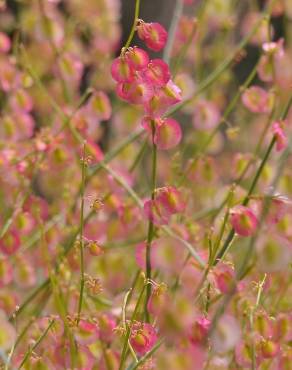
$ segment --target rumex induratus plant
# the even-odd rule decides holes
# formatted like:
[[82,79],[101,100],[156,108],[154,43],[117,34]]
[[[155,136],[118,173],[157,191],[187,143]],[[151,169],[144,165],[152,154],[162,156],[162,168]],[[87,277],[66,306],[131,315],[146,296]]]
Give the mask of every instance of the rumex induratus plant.
[[[291,107],[292,102],[291,37],[292,8],[289,0],[269,0],[243,3],[230,0],[178,0],[170,27],[167,31],[153,13],[153,21],[140,18],[142,0],[133,1],[134,21],[127,42],[120,49],[119,0],[24,0],[20,2],[0,1],[0,364],[5,369],[89,369],[114,370],[155,369],[187,370],[206,369],[289,369],[291,365],[291,244],[292,240],[291,165]],[[140,40],[139,46],[134,44],[135,36]]]

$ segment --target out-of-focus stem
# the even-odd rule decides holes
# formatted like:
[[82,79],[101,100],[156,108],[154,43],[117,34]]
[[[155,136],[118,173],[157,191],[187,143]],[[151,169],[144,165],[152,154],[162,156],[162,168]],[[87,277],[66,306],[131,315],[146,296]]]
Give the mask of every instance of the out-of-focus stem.
[[49,324],[45,331],[43,333],[37,340],[33,346],[27,351],[23,359],[18,368],[18,370],[22,368],[33,352],[37,347],[43,340],[46,336],[53,325],[55,321],[54,318]]
[[82,309],[83,297],[85,279],[84,274],[84,219],[84,201],[85,183],[86,161],[86,145],[85,141],[83,145],[82,164],[82,177],[81,182],[82,180],[81,193],[81,200],[80,221],[80,267],[81,265],[80,272],[80,292],[79,296],[78,313],[78,322],[79,322]]
[[164,50],[163,58],[167,64],[168,63],[169,63],[173,46],[175,39],[176,32],[178,23],[183,11],[183,0],[176,0],[176,3],[172,20],[169,30],[168,35],[168,40],[166,46]]

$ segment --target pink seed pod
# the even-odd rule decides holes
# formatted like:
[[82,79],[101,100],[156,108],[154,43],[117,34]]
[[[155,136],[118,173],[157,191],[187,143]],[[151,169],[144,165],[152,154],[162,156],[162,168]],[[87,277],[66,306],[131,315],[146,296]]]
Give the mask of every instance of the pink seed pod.
[[10,39],[5,33],[1,32],[0,32],[0,53],[8,53],[11,47],[11,43]]
[[193,126],[198,129],[202,130],[207,131],[214,128],[219,123],[220,119],[220,114],[218,109],[216,105],[212,102],[205,100],[201,100],[196,104],[193,117]]
[[168,293],[167,292],[167,286],[163,283],[153,288],[147,307],[149,312],[153,315],[157,316],[161,314],[164,310],[169,301],[170,298]]
[[30,261],[28,259],[21,255],[17,255],[16,258],[16,262],[14,270],[14,280],[16,284],[20,287],[24,288],[28,288],[32,286],[36,283],[36,277],[35,270],[32,265]]
[[235,359],[237,364],[245,368],[250,367],[252,363],[251,351],[251,347],[248,342],[241,341],[236,345],[235,352]]
[[7,285],[10,284],[13,279],[13,270],[12,266],[7,258],[1,257],[0,258],[0,288],[2,288]]
[[259,64],[257,68],[257,72],[259,76],[260,79],[265,82],[272,82],[274,78],[274,68],[273,63],[269,55],[262,55],[260,59]]
[[144,210],[147,217],[155,223],[159,225],[168,224],[170,217],[174,214],[179,213],[184,211],[185,207],[185,203],[179,190],[173,187],[165,187],[156,189],[155,196],[155,200],[149,200],[144,203]]
[[0,241],[0,250],[3,254],[7,255],[11,255],[15,253],[20,247],[20,239],[19,234],[15,231],[8,231],[5,235]]
[[204,316],[199,316],[195,321],[191,327],[189,336],[190,340],[193,344],[203,344],[203,343],[207,337],[211,325],[211,321]]
[[78,324],[74,329],[74,335],[76,339],[77,342],[83,345],[86,345],[91,344],[97,341],[99,337],[100,331],[99,333],[99,328],[97,324],[84,319],[81,319]]
[[132,47],[134,48],[129,48],[127,52],[126,53],[126,58],[133,70],[140,71],[145,69],[148,65],[149,61],[149,57],[147,52],[142,49],[137,47]]
[[223,315],[220,319],[211,337],[211,341],[213,346],[214,351],[217,353],[225,353],[235,348],[241,337],[241,333],[239,325],[236,319],[232,316],[228,315]]
[[10,324],[6,317],[5,313],[2,311],[0,311],[0,334],[1,332],[0,339],[0,347],[2,351],[9,351],[14,344],[16,339],[16,331],[13,326],[14,325]]
[[183,212],[186,206],[181,193],[177,188],[170,186],[165,186],[167,187],[160,188],[156,190],[156,198],[170,213],[174,214]]
[[148,83],[140,79],[138,79],[130,83],[119,83],[116,88],[117,95],[123,100],[124,100],[130,103],[140,105],[144,105],[148,103],[152,97],[154,92],[152,86]]
[[91,240],[86,245],[89,251],[90,255],[95,256],[99,256],[103,254],[104,253],[104,249],[101,247],[97,241]]
[[274,329],[273,338],[278,341],[278,340],[288,342],[292,340],[292,317],[291,313],[280,313],[277,317],[275,322],[274,325]]
[[182,100],[180,88],[170,79],[165,86],[158,89],[156,88],[151,98],[144,106],[145,111],[150,117],[159,118],[168,110],[168,108],[178,103]]
[[170,79],[171,76],[169,68],[167,63],[166,63],[161,59],[153,59],[155,60],[151,60],[147,67],[144,71],[143,73],[146,80],[151,84],[158,87],[162,87],[166,85]]
[[259,348],[260,354],[263,358],[267,359],[268,358],[274,358],[278,354],[280,350],[280,346],[279,343],[273,341],[268,339],[269,340],[264,339],[258,344]]
[[182,136],[182,131],[180,126],[178,122],[172,118],[168,118],[164,119],[158,118],[155,119],[147,116],[142,119],[142,126],[149,134],[152,139],[152,126],[151,122],[153,122],[155,130],[154,135],[154,143],[157,145],[158,149],[165,150],[172,149],[180,143]]
[[113,340],[114,336],[114,330],[117,324],[116,320],[114,316],[108,313],[102,313],[98,318],[99,327],[100,333],[100,339],[106,343],[110,343]]
[[182,100],[182,93],[180,88],[171,80],[169,80],[167,84],[162,88],[162,92],[166,101],[169,106],[169,107],[178,103]]
[[252,235],[255,231],[258,225],[258,219],[250,208],[240,205],[233,207],[230,211],[230,220],[231,224],[235,231],[238,235],[246,237]]
[[112,109],[110,101],[108,97],[105,93],[101,91],[96,91],[91,97],[88,102],[86,106],[86,113],[90,115],[95,121],[98,120],[109,120],[109,117],[110,119],[112,113]]
[[288,266],[291,262],[292,254],[291,241],[288,239],[280,236],[271,232],[264,235],[258,242],[256,246],[257,252],[257,263],[260,270],[264,272],[277,272],[284,271]]
[[216,287],[221,293],[226,294],[230,293],[233,288],[234,288],[235,276],[235,272],[233,268],[229,265],[225,263],[219,263],[213,270],[211,276],[211,280],[215,280],[214,281]]
[[276,121],[278,122],[274,122],[272,126],[272,131],[276,141],[276,150],[279,152],[283,150],[287,147],[288,143],[288,140],[283,128],[284,124],[284,121]]
[[6,59],[1,59],[0,62],[0,89],[7,93],[11,91],[19,86],[20,78],[19,74],[14,65],[11,63]]
[[31,97],[27,92],[26,90],[22,89],[18,89],[11,95],[10,102],[11,106],[14,110],[19,111],[29,112],[32,110],[33,106],[33,102]]
[[257,314],[254,319],[254,327],[255,329],[261,336],[262,337],[267,339],[272,337],[273,336],[274,328],[272,319],[270,318],[266,312],[262,311],[258,313]]
[[1,286],[0,295],[0,311],[3,310],[7,315],[11,315],[15,310],[15,308],[19,302],[18,295],[17,297],[16,293],[7,287],[6,289],[2,287]]
[[180,126],[178,122],[172,118],[168,118],[164,120],[163,119],[162,124],[161,124],[156,127],[154,139],[154,143],[157,145],[158,149],[165,150],[171,149],[177,146],[180,142],[182,138],[182,131]]
[[292,356],[292,352],[291,348],[288,349],[284,351],[281,351],[278,361],[277,365],[278,367],[274,369],[276,370],[291,370]]
[[132,325],[130,339],[130,342],[134,350],[141,356],[148,352],[153,347],[157,340],[157,336],[155,328],[150,324],[146,323],[136,322]]
[[168,35],[166,30],[165,29],[161,24],[157,23],[146,23],[141,20],[140,20],[137,26],[137,30],[139,38],[144,41],[146,45],[148,48],[157,52],[164,48],[166,44]]
[[32,217],[34,217],[35,221],[39,221],[40,217],[44,222],[49,216],[49,207],[47,201],[43,198],[36,196],[32,195],[28,197],[28,198],[24,204],[23,209],[24,211],[29,213]]
[[245,90],[245,91],[242,95],[242,101],[245,107],[254,113],[270,113],[272,109],[274,98],[272,94],[266,91],[262,88],[258,86],[253,86],[249,88]]
[[82,76],[83,68],[83,64],[75,54],[67,52],[64,53],[64,54],[60,56],[59,61],[58,67],[60,71],[62,76],[69,82],[74,83],[79,82]]
[[134,71],[131,64],[129,62],[127,58],[122,56],[115,59],[112,64],[111,69],[111,74],[113,78],[116,82],[123,83],[129,83],[133,81],[134,79]]

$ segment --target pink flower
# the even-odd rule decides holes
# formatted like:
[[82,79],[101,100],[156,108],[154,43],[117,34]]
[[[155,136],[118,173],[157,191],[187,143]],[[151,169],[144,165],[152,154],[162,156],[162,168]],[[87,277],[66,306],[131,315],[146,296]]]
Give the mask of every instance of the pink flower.
[[180,191],[173,187],[169,186],[168,187],[158,188],[155,192],[155,200],[149,200],[144,203],[144,209],[145,213],[149,219],[153,222],[158,225],[168,224],[170,217],[174,214],[182,212],[185,208],[185,204],[183,200]]
[[167,32],[163,26],[158,23],[146,23],[141,20],[140,20],[137,26],[138,35],[141,40],[145,41],[146,44],[148,48],[158,52],[159,51],[164,48],[166,44],[168,35]]
[[283,129],[284,122],[282,121],[278,121],[274,123],[273,122],[272,131],[273,132],[276,142],[276,149],[278,152],[281,151],[287,147],[288,143],[288,142],[287,138]]
[[3,254],[7,255],[11,255],[15,253],[20,247],[20,238],[17,232],[13,231],[10,231],[5,234],[5,235],[0,241],[0,250]]
[[233,207],[230,211],[230,221],[232,226],[237,234],[241,236],[248,236],[252,235],[255,231],[258,225],[258,219],[250,208],[240,205]]
[[131,330],[130,341],[131,344],[133,348],[139,355],[143,355],[149,351],[153,347],[157,340],[157,336],[155,328],[151,325],[147,323],[135,322],[132,326]]
[[250,110],[251,112],[256,113],[270,113],[272,108],[273,102],[273,95],[265,91],[265,90],[258,86],[253,86],[245,90],[245,91],[242,96],[242,101],[246,108]]

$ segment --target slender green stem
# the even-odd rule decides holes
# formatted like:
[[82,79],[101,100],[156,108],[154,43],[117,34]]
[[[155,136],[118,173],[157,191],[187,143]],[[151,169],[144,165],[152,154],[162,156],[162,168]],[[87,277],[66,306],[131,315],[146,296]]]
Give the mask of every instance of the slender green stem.
[[[258,283],[258,289],[256,302],[255,306],[251,310],[249,320],[250,318],[250,322],[251,330],[253,333],[254,327],[254,315],[259,306],[261,297],[263,290],[263,289],[267,275],[265,273],[264,276],[262,280]],[[252,344],[251,348],[252,358],[252,370],[256,370],[256,354],[255,341],[253,337],[251,345]]]
[[149,358],[158,350],[163,343],[165,341],[162,339],[158,341],[153,348],[142,357],[141,357],[139,361],[133,365],[129,366],[127,370],[135,370],[137,369]]
[[82,169],[82,173],[81,200],[80,221],[80,263],[81,267],[80,272],[80,291],[78,309],[78,322],[79,322],[82,309],[83,298],[84,288],[85,279],[84,274],[84,219],[84,200],[85,186],[86,164],[86,144],[84,141],[83,148]]
[[[218,308],[214,316],[212,321],[210,333],[212,333],[216,326],[219,319],[223,314],[236,290],[236,283],[242,279],[245,275],[246,267],[250,258],[251,258],[253,246],[260,228],[259,226],[256,235],[252,237],[248,246],[247,250],[239,268],[236,274],[236,279],[230,292],[228,295],[226,295],[222,303]],[[284,163],[288,158],[287,154],[290,150],[289,146],[288,146],[282,156],[282,160],[280,160],[279,169],[275,175],[274,181],[272,183],[272,188],[275,188],[279,179],[284,168]],[[263,223],[266,215],[268,211],[270,197],[267,197],[264,205],[262,213],[260,219],[260,227]],[[280,118],[282,120],[286,119],[290,108],[292,104],[292,95],[291,95],[287,104],[284,109],[282,114]],[[224,255],[229,245],[233,238],[234,234],[234,230],[231,231],[223,247],[221,253],[225,247]],[[266,154],[268,153],[272,145],[270,144]],[[255,187],[254,180],[251,187]],[[220,258],[215,260],[215,262],[219,262]],[[267,159],[265,154],[263,161]],[[274,138],[273,138],[271,143],[275,141]],[[292,141],[292,136],[291,138],[290,144]],[[256,175],[257,179],[259,177]],[[229,240],[229,244],[227,243]],[[263,168],[263,166],[260,167]]]
[[142,144],[141,148],[132,164],[129,169],[129,172],[133,172],[139,163],[141,159],[142,159],[144,154],[146,150],[148,145],[148,142],[147,137],[144,141],[143,146]]
[[[152,172],[151,195],[151,200],[154,201],[155,197],[156,182],[157,174],[157,147],[155,143],[155,125],[154,121],[151,122],[152,136]],[[148,231],[146,246],[146,278],[148,282],[151,278],[151,272],[152,268],[151,263],[151,246],[154,236],[154,227],[153,220],[149,220]],[[146,293],[145,308],[145,312],[146,322],[149,322],[149,314],[147,306],[150,298],[151,292],[151,285],[148,283]]]
[[125,47],[126,50],[130,45],[134,36],[138,19],[139,19],[140,5],[140,0],[136,0],[135,10],[133,26],[132,25],[131,31],[129,35],[128,39],[124,47]]
[[[246,206],[249,203],[250,197],[254,191],[258,181],[261,175],[267,161],[269,157],[276,142],[276,140],[275,136],[274,136],[271,141],[269,146],[266,152],[256,173],[248,192],[242,203],[242,205]],[[234,229],[232,229],[227,237],[227,238],[222,248],[217,255],[216,258],[215,264],[224,256],[228,249],[235,235],[235,233]],[[289,110],[292,104],[292,96],[290,96],[290,97],[287,104],[284,109],[280,119],[283,120],[287,117]]]
[[33,346],[27,351],[23,359],[18,368],[18,370],[22,368],[33,352],[37,347],[43,340],[46,336],[53,325],[55,321],[54,318],[49,324],[45,331],[44,332],[37,340]]
[[[267,162],[274,146],[276,141],[275,137],[273,137],[268,148],[266,152],[256,173],[248,192],[242,203],[243,206],[245,206],[249,203],[250,197],[253,193],[260,177]],[[228,235],[226,240],[222,248],[218,253],[214,262],[214,264],[218,264],[219,260],[223,258],[235,236],[235,231],[233,228]]]
[[150,283],[146,281],[146,283],[144,284],[137,301],[135,307],[134,311],[133,313],[129,324],[127,324],[127,328],[125,336],[124,343],[122,351],[121,359],[120,361],[119,370],[123,370],[127,355],[128,345],[131,332],[131,327],[133,323],[136,318],[140,304],[142,300],[145,289],[146,286],[150,284]]

